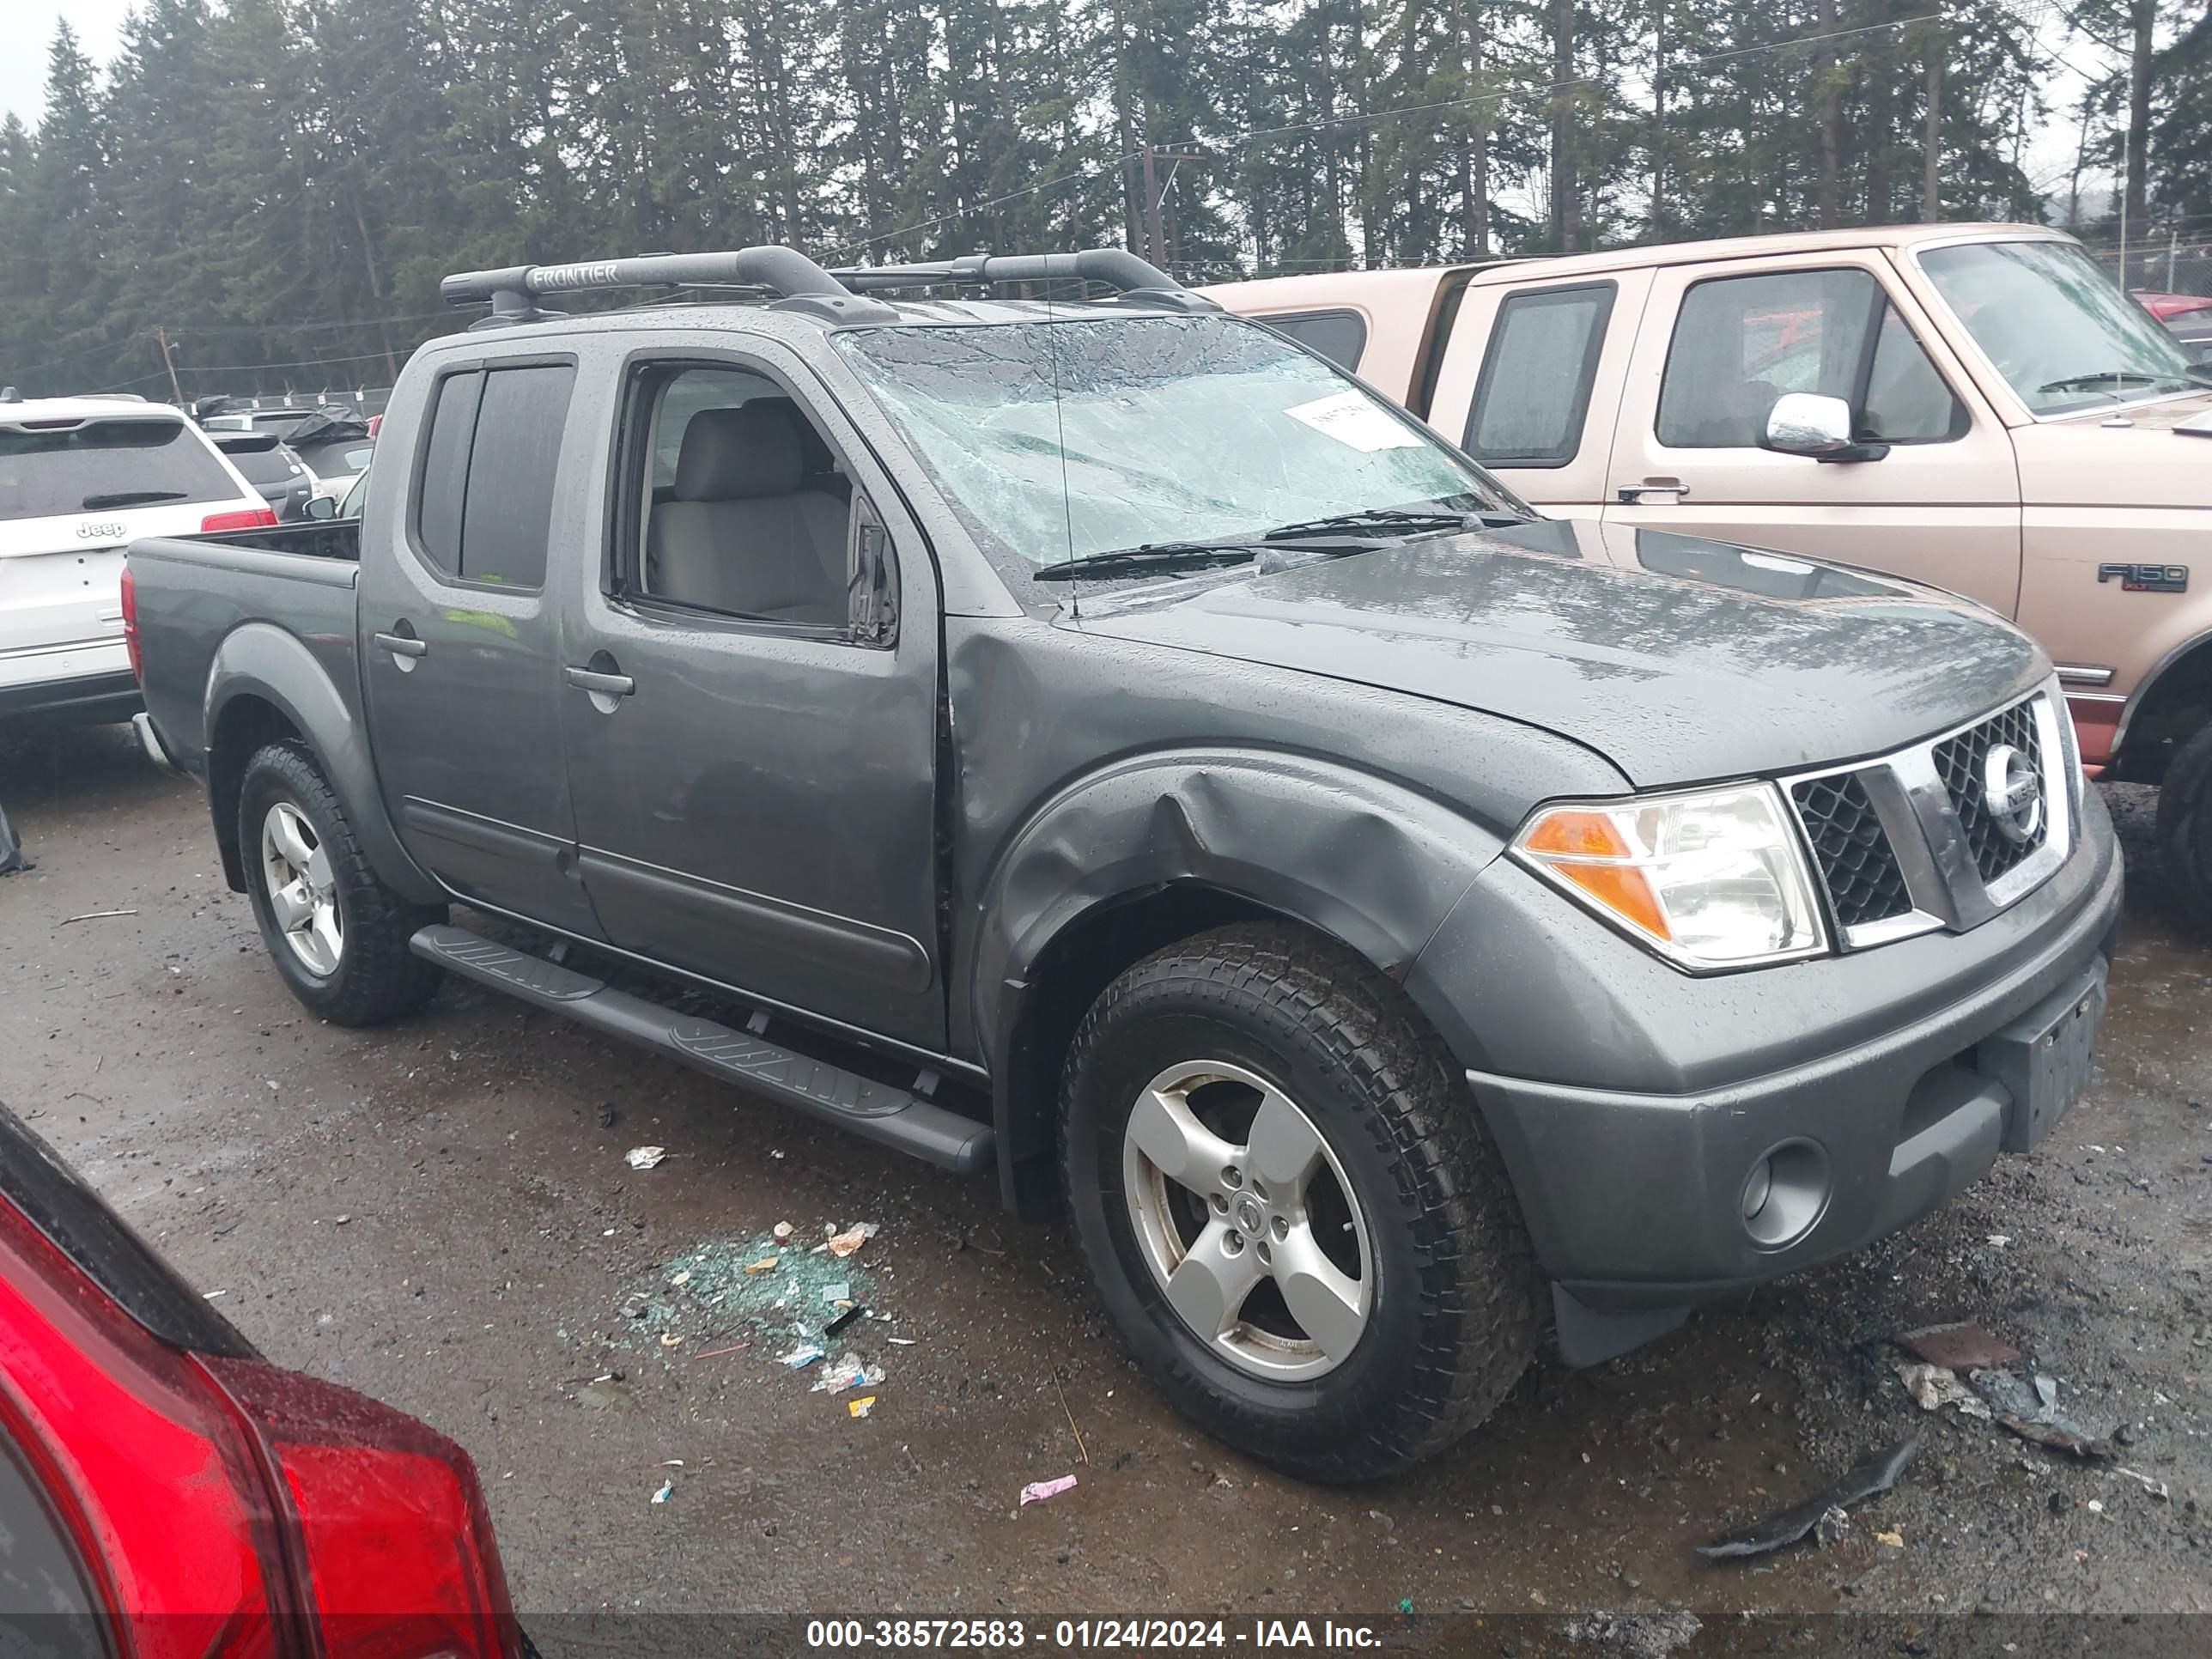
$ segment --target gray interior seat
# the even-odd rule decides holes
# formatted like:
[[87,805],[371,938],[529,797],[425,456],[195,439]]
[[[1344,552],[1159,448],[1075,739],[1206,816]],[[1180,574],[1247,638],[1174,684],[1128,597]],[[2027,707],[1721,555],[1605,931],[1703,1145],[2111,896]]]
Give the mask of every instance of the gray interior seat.
[[828,489],[805,488],[805,448],[795,409],[781,399],[699,411],[684,428],[670,498],[650,510],[646,549],[648,592],[672,600],[775,620],[835,625],[845,621],[848,503]]

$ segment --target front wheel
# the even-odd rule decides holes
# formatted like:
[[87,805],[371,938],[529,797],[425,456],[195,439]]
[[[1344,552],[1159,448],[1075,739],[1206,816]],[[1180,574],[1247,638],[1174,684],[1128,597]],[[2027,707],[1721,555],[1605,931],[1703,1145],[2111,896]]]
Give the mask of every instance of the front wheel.
[[440,917],[436,911],[412,905],[386,886],[371,867],[339,801],[309,753],[297,743],[276,743],[260,749],[248,762],[241,782],[238,831],[251,902],[267,950],[291,992],[307,1009],[337,1025],[366,1026],[386,1023],[420,1008],[435,994],[439,969],[411,954],[408,943],[416,928]]
[[2191,738],[2172,757],[2161,784],[2156,812],[2155,835],[2177,908],[2198,929],[2212,933],[2212,726]]
[[1061,1117],[1064,1184],[1079,1243],[1109,1314],[1142,1366],[1186,1415],[1247,1455],[1302,1479],[1346,1483],[1389,1475],[1449,1444],[1490,1414],[1532,1359],[1536,1342],[1535,1278],[1517,1205],[1464,1085],[1400,988],[1352,952],[1289,927],[1241,925],[1180,942],[1139,963],[1107,988],[1080,1025],[1065,1069]]

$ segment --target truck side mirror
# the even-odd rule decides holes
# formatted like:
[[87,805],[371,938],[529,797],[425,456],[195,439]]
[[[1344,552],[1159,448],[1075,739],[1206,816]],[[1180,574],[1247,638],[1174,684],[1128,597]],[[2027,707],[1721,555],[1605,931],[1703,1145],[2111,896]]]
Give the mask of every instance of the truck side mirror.
[[1843,398],[1814,393],[1792,392],[1780,396],[1769,412],[1763,435],[1762,446],[1778,453],[1802,456],[1826,462],[1869,461],[1881,459],[1889,452],[1887,444],[1856,442],[1851,436],[1852,415],[1850,404]]
[[888,535],[865,497],[855,498],[854,556],[848,587],[848,617],[853,637],[860,643],[889,646],[896,636],[896,571]]

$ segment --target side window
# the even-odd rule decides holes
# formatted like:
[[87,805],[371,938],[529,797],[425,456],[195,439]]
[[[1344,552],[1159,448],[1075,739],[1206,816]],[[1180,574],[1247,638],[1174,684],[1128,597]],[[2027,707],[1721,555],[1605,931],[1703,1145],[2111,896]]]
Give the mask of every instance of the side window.
[[1853,408],[1855,435],[1863,441],[1940,442],[1964,434],[1968,417],[1869,272],[1856,268],[1769,273],[1699,282],[1685,294],[1670,346],[1659,398],[1656,434],[1662,445],[1682,448],[1756,447],[1774,402],[1787,392],[1810,392],[1844,398]]
[[631,591],[665,602],[755,621],[850,631],[854,491],[844,465],[810,417],[778,383],[762,374],[733,368],[672,366],[647,373],[631,401],[632,453],[638,472],[639,531],[628,563]]
[[1358,313],[1347,308],[1270,316],[1261,319],[1267,325],[1346,370],[1356,373],[1367,340],[1366,322]]
[[449,375],[436,387],[416,510],[416,538],[420,551],[443,573],[459,579],[524,589],[543,586],[555,479],[575,374],[568,365],[528,365]]
[[483,377],[481,371],[452,374],[438,382],[418,493],[416,538],[420,550],[446,574],[459,574],[463,502]]
[[1615,291],[1613,283],[1520,292],[1507,295],[1499,307],[1478,382],[1463,447],[1478,459],[1492,465],[1559,468],[1571,462],[1579,450],[1588,406]]
[[574,368],[565,364],[490,370],[486,375],[468,471],[462,535],[460,574],[466,580],[535,589],[544,584],[555,477],[574,380]]

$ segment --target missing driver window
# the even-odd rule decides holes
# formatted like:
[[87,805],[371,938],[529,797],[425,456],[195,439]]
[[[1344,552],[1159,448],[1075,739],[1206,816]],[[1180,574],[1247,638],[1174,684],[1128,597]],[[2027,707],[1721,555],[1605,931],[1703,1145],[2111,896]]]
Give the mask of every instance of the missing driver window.
[[841,629],[847,622],[852,487],[825,439],[793,398],[766,376],[736,369],[692,368],[670,371],[649,393],[651,406],[640,586],[646,594],[677,604],[755,620]]

